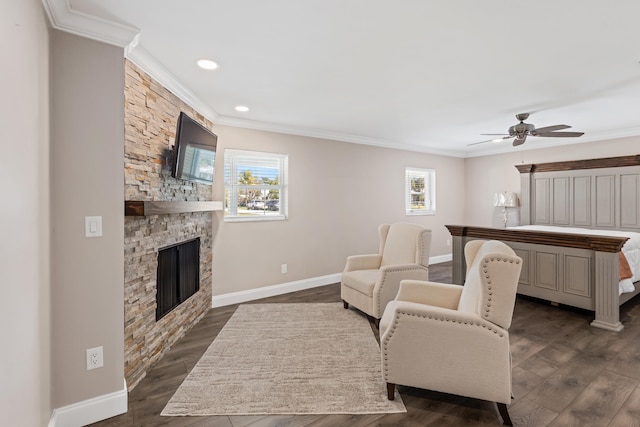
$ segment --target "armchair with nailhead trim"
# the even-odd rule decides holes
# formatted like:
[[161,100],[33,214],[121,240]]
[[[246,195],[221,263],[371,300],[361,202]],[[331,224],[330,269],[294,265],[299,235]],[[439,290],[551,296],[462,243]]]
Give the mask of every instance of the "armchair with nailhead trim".
[[417,224],[399,222],[391,224],[383,224],[378,227],[379,241],[379,254],[373,254],[349,256],[342,274],[341,287],[341,297],[346,310],[350,304],[374,319],[374,323],[378,326],[383,312],[388,302],[394,299],[398,291],[400,282],[405,279],[428,280],[428,268],[431,237],[431,231]]
[[388,398],[394,400],[396,385],[403,385],[496,402],[504,424],[512,425],[507,409],[512,397],[511,359],[508,330],[511,324],[522,261],[508,245],[498,241],[475,240],[467,243],[465,250],[467,273],[464,286],[412,280],[403,280],[396,298],[387,305],[380,323],[380,336],[383,377],[387,384]]

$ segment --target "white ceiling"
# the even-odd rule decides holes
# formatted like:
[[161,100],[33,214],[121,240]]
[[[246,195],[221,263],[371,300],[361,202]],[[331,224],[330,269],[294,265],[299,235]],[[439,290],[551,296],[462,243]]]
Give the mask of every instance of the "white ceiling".
[[[51,16],[52,9],[64,9],[76,19],[86,19],[83,28],[111,24],[113,28],[128,30],[134,35],[126,55],[143,68],[165,75],[165,81],[183,90],[215,123],[226,124],[464,157],[629,136],[640,134],[640,0],[542,0],[534,1],[506,0],[133,0],[43,0]],[[572,130],[586,132],[582,138],[529,138],[523,147],[513,148],[510,141],[467,146],[485,139],[480,133],[501,133],[516,122],[515,113],[532,112],[527,122],[542,127],[558,124],[572,125]],[[199,69],[194,62],[202,57],[217,61],[222,67],[212,73]],[[251,107],[248,113],[235,112],[234,106],[241,104]]]

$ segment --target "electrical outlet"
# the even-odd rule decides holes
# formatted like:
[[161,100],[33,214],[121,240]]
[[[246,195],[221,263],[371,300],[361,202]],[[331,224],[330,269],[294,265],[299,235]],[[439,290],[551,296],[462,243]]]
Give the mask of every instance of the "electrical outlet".
[[282,274],[286,274],[288,270],[287,265],[288,264],[282,264],[281,267],[281,272]]
[[446,240],[446,245],[449,246],[451,245],[451,240],[449,239]]
[[103,367],[103,346],[89,349],[86,350],[86,356],[87,370],[90,370],[98,368]]

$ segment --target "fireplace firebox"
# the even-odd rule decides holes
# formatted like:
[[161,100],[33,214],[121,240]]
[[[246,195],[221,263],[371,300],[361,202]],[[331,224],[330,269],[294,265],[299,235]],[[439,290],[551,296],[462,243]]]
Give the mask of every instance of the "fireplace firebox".
[[163,248],[158,251],[156,310],[156,322],[172,310],[197,292],[200,287],[200,237],[181,243]]

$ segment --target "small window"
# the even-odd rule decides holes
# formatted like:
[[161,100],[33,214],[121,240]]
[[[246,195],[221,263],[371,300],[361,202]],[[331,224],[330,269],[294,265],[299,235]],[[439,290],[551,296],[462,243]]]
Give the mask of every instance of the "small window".
[[429,169],[406,168],[405,179],[406,211],[406,215],[434,215],[436,211],[435,196],[435,170]]
[[285,220],[287,216],[287,173],[288,155],[239,150],[226,149],[224,153],[225,175],[225,221]]

